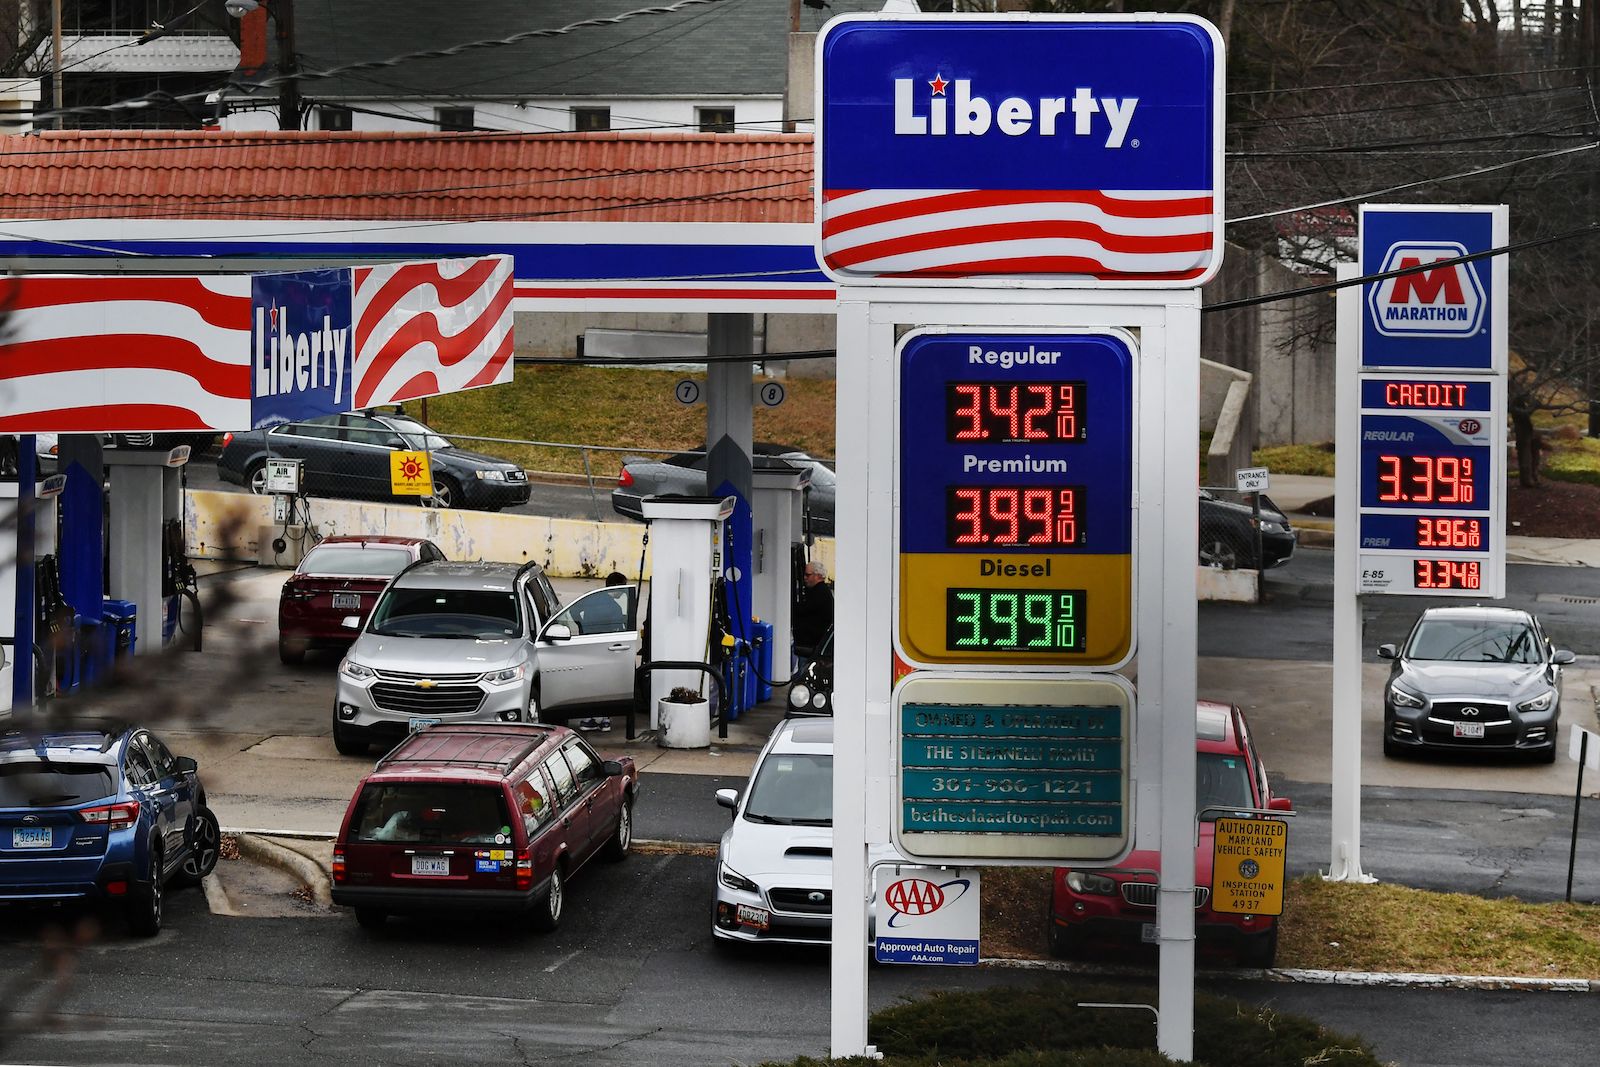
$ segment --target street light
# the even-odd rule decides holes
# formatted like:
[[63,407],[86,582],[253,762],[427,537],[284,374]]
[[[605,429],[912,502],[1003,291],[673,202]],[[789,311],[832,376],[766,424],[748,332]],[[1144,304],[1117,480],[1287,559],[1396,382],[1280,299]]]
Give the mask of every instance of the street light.
[[261,0],[225,0],[224,9],[231,16],[242,20],[261,9],[274,20],[277,32],[279,91],[279,117],[281,130],[299,130],[301,123],[301,101],[297,77],[297,64],[294,42],[293,0],[270,0],[264,4]]

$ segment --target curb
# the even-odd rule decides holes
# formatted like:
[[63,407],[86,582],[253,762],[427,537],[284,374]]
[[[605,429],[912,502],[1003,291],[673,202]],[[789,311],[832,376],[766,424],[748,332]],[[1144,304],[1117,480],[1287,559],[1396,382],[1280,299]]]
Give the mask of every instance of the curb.
[[[1583,979],[1543,978],[1391,972],[1350,972],[1315,969],[1283,968],[1259,969],[1241,968],[1227,971],[1197,969],[1195,974],[1213,980],[1258,980],[1298,984],[1352,986],[1379,988],[1485,990],[1529,992],[1600,993],[1600,982]],[[1116,977],[1149,976],[1147,969],[1059,961],[1009,958],[983,958],[979,963],[989,967]]]
[[237,833],[236,838],[241,856],[284,870],[297,878],[310,889],[316,903],[325,908],[332,908],[330,876],[317,862],[294,850],[250,833]]
[[233,906],[221,881],[215,874],[208,875],[202,880],[201,887],[207,902],[208,910],[212,913],[236,918],[239,914]]

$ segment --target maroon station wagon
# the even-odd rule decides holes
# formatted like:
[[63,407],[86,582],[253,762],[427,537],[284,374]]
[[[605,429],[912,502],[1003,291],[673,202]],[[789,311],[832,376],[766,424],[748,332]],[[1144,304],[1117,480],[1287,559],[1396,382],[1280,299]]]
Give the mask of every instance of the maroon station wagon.
[[331,536],[314,545],[282,588],[279,606],[279,653],[284,664],[300,664],[307,648],[348,648],[361,629],[342,627],[341,620],[354,614],[364,623],[387,582],[411,563],[446,559],[443,552],[429,539],[393,536]]
[[637,776],[633,759],[603,760],[580,735],[562,726],[531,724],[440,724],[411,735],[385,756],[360,784],[346,812],[335,846],[332,866],[334,903],[353,907],[362,927],[378,929],[392,912],[531,912],[535,927],[554,929],[562,918],[565,884],[593,855],[620,862],[630,851]]

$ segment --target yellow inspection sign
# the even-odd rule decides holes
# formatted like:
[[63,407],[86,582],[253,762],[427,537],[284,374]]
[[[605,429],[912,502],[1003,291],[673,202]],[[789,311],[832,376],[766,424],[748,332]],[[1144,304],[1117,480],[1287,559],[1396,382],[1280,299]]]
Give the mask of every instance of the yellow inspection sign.
[[1284,820],[1220,818],[1215,822],[1211,904],[1213,911],[1276,916],[1282,914],[1286,858],[1287,824]]
[[424,451],[391,451],[391,492],[396,495],[431,496],[433,491],[429,454]]

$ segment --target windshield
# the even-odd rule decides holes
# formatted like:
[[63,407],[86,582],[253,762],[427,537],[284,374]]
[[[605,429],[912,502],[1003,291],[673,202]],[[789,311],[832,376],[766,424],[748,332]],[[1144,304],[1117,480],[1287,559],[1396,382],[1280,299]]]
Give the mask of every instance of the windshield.
[[1527,623],[1494,619],[1424,619],[1415,630],[1406,649],[1406,658],[1418,660],[1484,662],[1531,664],[1542,662],[1542,657],[1535,634]]
[[329,575],[375,577],[392,577],[405,567],[411,557],[405,549],[349,546],[320,546],[312,549],[300,567],[301,573],[307,575]]
[[31,807],[71,805],[113,796],[116,792],[110,768],[104,764],[37,761],[0,764],[0,807]]
[[412,448],[420,450],[442,449],[452,447],[451,442],[422,423],[407,417],[395,416],[388,419],[390,426],[404,436]]
[[1197,805],[1202,821],[1211,821],[1228,815],[1228,811],[1204,810],[1208,808],[1238,809],[1245,810],[1257,807],[1252,793],[1249,769],[1245,759],[1239,756],[1200,752],[1197,756]]
[[806,825],[832,826],[832,755],[805,753],[772,754],[763,761],[750,787],[743,817],[757,822]]
[[508,590],[399,588],[391,587],[380,600],[373,613],[367,633],[390,636],[498,640],[517,636],[522,628],[516,597]]

